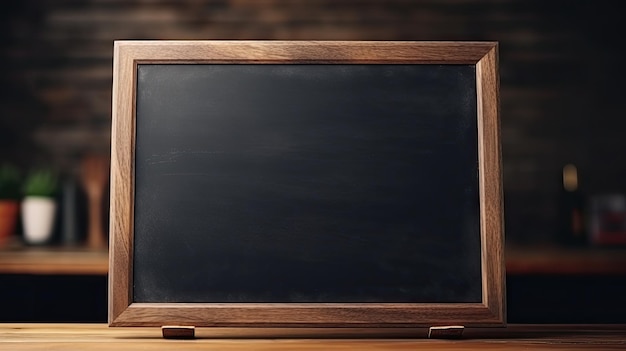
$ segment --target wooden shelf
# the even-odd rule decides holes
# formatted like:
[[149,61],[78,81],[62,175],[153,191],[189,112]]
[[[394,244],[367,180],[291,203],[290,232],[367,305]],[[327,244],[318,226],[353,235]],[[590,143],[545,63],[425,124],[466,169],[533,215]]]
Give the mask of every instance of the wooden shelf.
[[37,247],[11,246],[0,250],[0,274],[21,274],[44,275],[107,275],[108,271],[108,254],[107,250],[94,251],[78,247]]
[[602,248],[587,247],[569,248],[549,246],[545,247],[534,247],[506,247],[506,270],[508,275],[626,275],[626,247]]
[[[616,248],[573,248],[551,247],[506,247],[506,269],[508,275],[626,275],[626,247]],[[108,254],[106,250],[95,251],[80,247],[31,247],[20,245],[11,245],[0,250],[0,274],[74,275],[106,275],[108,271]]]

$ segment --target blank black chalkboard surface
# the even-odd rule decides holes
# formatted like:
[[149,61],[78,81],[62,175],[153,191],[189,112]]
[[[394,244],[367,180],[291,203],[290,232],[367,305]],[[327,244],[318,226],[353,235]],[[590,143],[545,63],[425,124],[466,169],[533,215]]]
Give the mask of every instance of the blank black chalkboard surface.
[[109,301],[109,326],[152,326],[175,325],[234,327],[416,327],[458,324],[468,326],[503,326],[505,321],[504,290],[502,196],[499,135],[497,42],[179,41],[117,41],[114,48]]

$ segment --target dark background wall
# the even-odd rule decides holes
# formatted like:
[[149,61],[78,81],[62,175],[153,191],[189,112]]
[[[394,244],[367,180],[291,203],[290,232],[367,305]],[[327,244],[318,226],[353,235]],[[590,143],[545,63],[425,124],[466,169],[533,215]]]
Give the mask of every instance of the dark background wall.
[[180,1],[64,0],[44,1],[24,0],[3,5],[0,19],[0,160],[10,160],[24,165],[47,162],[72,172],[78,157],[88,152],[105,152],[109,149],[113,41],[120,39],[208,39],[369,40],[498,40],[500,48],[501,107],[507,239],[511,242],[542,242],[554,239],[557,194],[561,167],[570,161],[579,166],[582,186],[589,194],[626,191],[626,138],[622,137],[626,123],[623,117],[626,101],[620,96],[625,75],[620,66],[618,51],[619,15],[614,3],[606,1],[451,0],[423,1],[395,0],[194,0]]
[[[616,2],[583,0],[578,1],[498,0],[145,0],[25,0],[3,4],[0,14],[0,162],[9,161],[24,167],[48,163],[71,175],[76,173],[78,159],[88,153],[108,153],[110,142],[110,129],[113,41],[123,39],[268,39],[305,40],[486,40],[499,42],[502,136],[507,243],[532,244],[549,243],[555,240],[560,171],[565,163],[575,163],[581,172],[581,184],[587,195],[606,193],[626,193],[626,139],[621,136],[626,128],[626,100],[622,96],[625,74],[620,61],[622,16]],[[622,276],[604,280],[595,276],[578,279],[551,277],[509,277],[509,322],[624,322],[624,314],[611,307],[611,301],[621,301],[626,285]],[[26,285],[27,295],[13,289],[5,291],[4,320],[105,321],[106,279],[85,277],[56,279],[0,276],[0,286]],[[69,289],[82,297],[86,311],[50,311],[50,305],[77,304]],[[38,287],[51,286],[63,290],[54,296]],[[582,312],[577,308],[590,302],[600,302]],[[10,303],[22,297],[23,305]],[[48,307],[48,315],[38,313]]]

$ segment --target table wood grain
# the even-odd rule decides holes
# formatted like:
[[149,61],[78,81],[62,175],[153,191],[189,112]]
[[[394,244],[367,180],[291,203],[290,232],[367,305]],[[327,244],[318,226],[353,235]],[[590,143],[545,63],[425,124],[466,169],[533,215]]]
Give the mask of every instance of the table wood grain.
[[427,329],[393,329],[376,331],[352,329],[334,329],[324,330],[324,338],[319,337],[320,329],[244,329],[222,328],[197,328],[195,340],[173,340],[161,338],[161,328],[136,327],[130,328],[111,328],[104,324],[60,324],[0,324],[0,350],[187,350],[340,350],[545,350],[626,350],[626,325],[511,325],[505,328],[466,329],[462,339],[454,340],[427,339]]

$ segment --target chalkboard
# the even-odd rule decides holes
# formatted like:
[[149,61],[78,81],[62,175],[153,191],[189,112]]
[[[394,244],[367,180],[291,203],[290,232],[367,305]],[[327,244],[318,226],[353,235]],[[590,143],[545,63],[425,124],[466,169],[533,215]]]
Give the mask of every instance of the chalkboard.
[[115,326],[190,324],[197,326],[418,326],[445,323],[503,325],[502,215],[498,133],[496,43],[355,42],[168,42],[119,42],[115,43],[112,156],[111,259],[109,324]]

